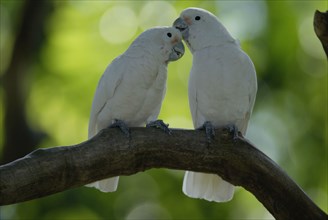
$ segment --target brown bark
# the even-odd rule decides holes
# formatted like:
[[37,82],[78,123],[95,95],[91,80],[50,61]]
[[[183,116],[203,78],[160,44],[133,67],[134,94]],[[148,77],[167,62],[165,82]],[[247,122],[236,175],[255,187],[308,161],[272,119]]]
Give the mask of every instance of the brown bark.
[[11,204],[38,198],[90,183],[104,178],[122,175],[130,175],[153,168],[164,168],[204,172],[218,174],[224,179],[237,186],[241,186],[252,193],[267,209],[276,219],[327,219],[327,214],[318,208],[291,178],[274,162],[245,139],[239,136],[235,142],[227,129],[217,129],[215,139],[209,144],[203,131],[173,129],[173,134],[169,136],[158,129],[146,128],[132,128],[130,140],[117,129],[105,129],[92,139],[74,146],[58,147],[36,150],[25,157],[0,167],[0,205]]
[[328,59],[328,11],[324,12],[321,12],[317,10],[315,11],[314,20],[314,24],[313,22],[315,32],[317,36],[321,42],[327,57]]

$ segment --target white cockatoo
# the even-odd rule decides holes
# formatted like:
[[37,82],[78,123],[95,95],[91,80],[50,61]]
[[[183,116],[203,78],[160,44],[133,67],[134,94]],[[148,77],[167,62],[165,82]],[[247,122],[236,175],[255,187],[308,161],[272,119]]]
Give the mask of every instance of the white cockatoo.
[[[172,27],[156,27],[145,31],[138,36],[124,53],[116,58],[112,62],[106,69],[99,82],[93,101],[89,123],[88,136],[89,140],[101,130],[109,126],[113,127],[118,126],[129,137],[129,131],[128,127],[137,127],[146,125],[164,126],[164,131],[166,126],[161,120],[157,120],[165,93],[166,89],[167,71],[167,66],[170,61],[178,60],[184,53],[184,48],[180,31]],[[94,187],[104,192],[111,192],[116,191],[118,183],[119,177],[112,178],[101,180],[85,186]]]
[[[203,9],[195,8],[187,8],[181,12],[180,16],[172,25],[181,31],[183,38],[190,50],[193,56],[192,67],[190,73],[188,92],[189,94],[189,103],[192,116],[193,122],[195,128],[205,128],[209,139],[210,140],[214,134],[214,128],[219,127],[228,127],[233,129],[235,136],[237,130],[245,135],[254,104],[257,90],[257,82],[255,69],[251,60],[247,54],[242,51],[239,44],[213,14]],[[188,196],[195,198],[201,198],[209,201],[224,202],[232,199],[234,191],[234,186],[227,182],[217,175],[186,171],[183,184],[183,192]]]

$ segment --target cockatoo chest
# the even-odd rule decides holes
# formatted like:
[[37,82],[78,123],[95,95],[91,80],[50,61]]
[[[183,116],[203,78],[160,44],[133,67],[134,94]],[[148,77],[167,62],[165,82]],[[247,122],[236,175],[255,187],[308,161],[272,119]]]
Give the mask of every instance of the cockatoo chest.
[[245,118],[245,114],[249,111],[249,100],[248,82],[245,82],[242,68],[245,68],[238,56],[238,54],[233,51],[227,51],[227,48],[221,47],[220,50],[218,48],[202,50],[193,54],[193,64],[190,76],[189,87],[189,99],[194,99],[194,101],[190,100],[191,111],[194,112],[193,117],[196,126],[201,126],[206,121],[211,121],[214,125],[219,126],[230,124],[242,119]]
[[166,70],[166,66],[161,66],[158,68],[146,68],[141,66],[141,69],[137,71],[135,70],[129,74],[125,74],[121,84],[117,91],[120,95],[121,100],[117,100],[116,104],[113,105],[116,109],[115,113],[113,113],[116,117],[126,121],[129,126],[139,126],[145,123],[150,116],[154,114],[156,110],[161,104],[164,95],[166,84],[166,79],[167,75]]

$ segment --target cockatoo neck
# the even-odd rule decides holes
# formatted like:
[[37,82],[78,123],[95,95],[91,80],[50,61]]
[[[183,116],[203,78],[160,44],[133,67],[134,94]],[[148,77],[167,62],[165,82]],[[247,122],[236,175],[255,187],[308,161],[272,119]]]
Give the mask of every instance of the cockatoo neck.
[[[189,31],[189,35],[187,39],[185,39],[187,45],[191,51],[192,52],[206,48],[211,47],[215,47],[224,45],[229,44],[237,44],[237,42],[230,34],[225,28],[224,26],[218,23],[215,27],[211,27],[205,28],[201,26],[190,27]],[[211,31],[211,34],[208,34],[208,31]]]
[[[229,44],[233,45],[238,46],[238,43],[234,38],[230,37],[226,37],[222,38],[221,36],[217,36],[216,39],[210,38],[208,39],[204,38],[198,39],[197,40],[198,36],[194,38],[195,39],[190,38],[186,40],[186,43],[191,52],[199,51],[210,47],[217,47],[224,46]],[[221,39],[222,40],[217,40],[217,39]]]

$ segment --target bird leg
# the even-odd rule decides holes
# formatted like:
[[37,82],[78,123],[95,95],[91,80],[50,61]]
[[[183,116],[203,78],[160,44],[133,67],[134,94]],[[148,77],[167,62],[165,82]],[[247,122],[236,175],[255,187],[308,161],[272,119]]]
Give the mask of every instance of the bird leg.
[[123,120],[115,119],[114,118],[114,123],[113,123],[108,127],[113,128],[117,127],[128,137],[130,137],[130,132],[129,128]]
[[236,141],[238,137],[238,129],[234,124],[230,124],[230,125],[225,126],[229,131],[229,132],[233,134],[233,140]]
[[152,127],[158,128],[162,130],[166,133],[170,135],[172,134],[170,133],[172,133],[170,129],[168,128],[169,124],[166,124],[162,121],[164,120],[154,120],[156,121],[152,121],[146,124],[146,126],[147,128]]
[[206,121],[202,126],[196,129],[197,130],[205,130],[208,142],[209,143],[211,143],[211,140],[214,139],[215,133],[215,129],[213,125],[210,121]]

